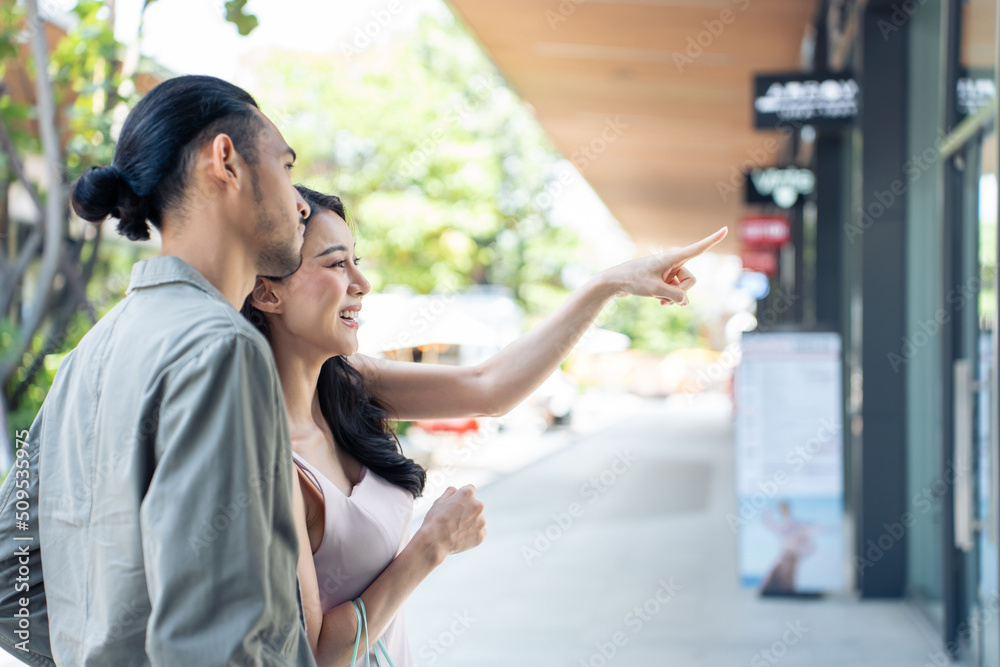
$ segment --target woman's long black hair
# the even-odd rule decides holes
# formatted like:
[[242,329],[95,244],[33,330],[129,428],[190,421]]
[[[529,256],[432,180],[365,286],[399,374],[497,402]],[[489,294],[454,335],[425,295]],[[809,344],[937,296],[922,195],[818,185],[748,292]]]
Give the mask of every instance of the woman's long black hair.
[[[390,426],[387,409],[370,394],[365,386],[363,376],[341,356],[334,356],[323,364],[317,384],[319,404],[323,415],[337,444],[361,463],[386,480],[410,492],[417,498],[422,494],[426,477],[426,470],[403,454],[398,439]],[[344,205],[339,197],[322,194],[300,185],[296,187],[312,210],[311,218],[319,208],[329,210],[346,220]],[[265,314],[254,307],[249,296],[241,309],[242,314],[267,337],[269,332]]]

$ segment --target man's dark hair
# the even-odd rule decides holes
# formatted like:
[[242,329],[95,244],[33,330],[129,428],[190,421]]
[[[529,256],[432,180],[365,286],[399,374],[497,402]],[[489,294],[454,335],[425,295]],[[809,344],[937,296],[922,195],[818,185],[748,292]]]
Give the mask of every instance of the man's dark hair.
[[217,78],[205,76],[181,76],[161,83],[150,91],[129,114],[122,128],[111,166],[92,167],[79,178],[73,189],[73,206],[79,217],[92,222],[101,222],[110,215],[118,219],[118,232],[132,240],[144,240],[150,237],[148,222],[160,227],[164,211],[182,204],[193,155],[206,143],[222,132],[232,139],[236,151],[250,164],[257,165],[259,134],[264,125],[254,98],[241,88]]

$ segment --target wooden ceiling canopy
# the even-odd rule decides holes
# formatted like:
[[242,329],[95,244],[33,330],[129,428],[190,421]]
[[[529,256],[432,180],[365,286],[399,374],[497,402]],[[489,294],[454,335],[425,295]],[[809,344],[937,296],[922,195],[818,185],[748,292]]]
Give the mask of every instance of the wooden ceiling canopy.
[[[720,249],[737,253],[739,246],[736,224],[744,211],[739,173],[745,163],[765,155],[769,167],[778,156],[772,151],[777,135],[752,129],[752,87],[754,73],[799,70],[802,39],[815,11],[815,0],[468,0],[448,0],[454,11],[471,29],[520,96],[536,110],[538,120],[564,155],[573,161],[639,247],[685,245],[729,224],[731,233]],[[735,182],[735,194],[724,187]]]

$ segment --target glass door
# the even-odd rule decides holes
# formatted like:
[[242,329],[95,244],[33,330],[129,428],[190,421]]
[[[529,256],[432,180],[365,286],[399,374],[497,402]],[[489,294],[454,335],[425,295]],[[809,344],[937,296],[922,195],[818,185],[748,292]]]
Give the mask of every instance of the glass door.
[[953,266],[945,307],[954,318],[952,410],[954,542],[963,574],[956,580],[959,605],[953,635],[972,665],[1000,667],[1000,459],[998,455],[997,286],[998,149],[996,108],[997,0],[964,0],[961,5],[955,99],[958,123],[951,136],[965,142],[954,154],[952,190],[954,235]]
[[1000,533],[1000,462],[997,455],[997,267],[997,135],[993,121],[965,151],[968,167],[965,235],[958,252],[960,281],[950,292],[951,305],[960,313],[954,370],[955,486],[955,546],[967,552],[965,585],[966,615],[958,629],[958,637],[970,651],[973,664],[1000,667],[1000,560],[998,548]]

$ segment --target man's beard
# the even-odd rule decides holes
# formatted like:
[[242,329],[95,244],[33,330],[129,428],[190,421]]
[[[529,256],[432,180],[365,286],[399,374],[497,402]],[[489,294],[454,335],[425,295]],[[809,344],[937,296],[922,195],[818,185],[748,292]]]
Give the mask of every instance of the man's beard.
[[[301,248],[295,249],[293,240],[271,239],[261,250],[257,259],[257,274],[272,279],[281,279],[293,274],[300,268],[303,260]],[[260,236],[265,237],[274,234],[275,230],[285,227],[281,217],[266,207],[255,176],[252,180],[258,215],[256,231]],[[296,238],[298,233],[296,224]]]
[[301,251],[297,251],[279,242],[273,242],[263,249],[258,256],[257,265],[257,274],[275,280],[279,280],[295,273],[301,266],[303,259]]

